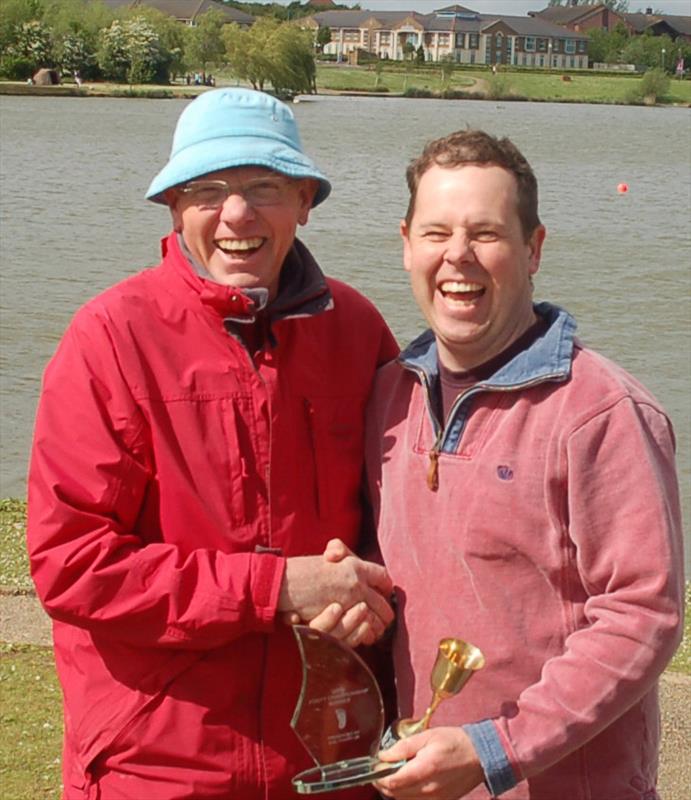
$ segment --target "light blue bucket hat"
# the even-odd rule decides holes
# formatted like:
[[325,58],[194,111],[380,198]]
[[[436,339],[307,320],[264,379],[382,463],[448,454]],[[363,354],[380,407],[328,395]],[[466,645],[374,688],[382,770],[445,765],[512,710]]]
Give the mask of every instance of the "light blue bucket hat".
[[319,205],[331,192],[331,184],[303,151],[294,115],[289,107],[266,93],[245,89],[228,89],[223,88],[205,92],[190,103],[183,111],[176,126],[169,161],[152,181],[146,194],[146,199],[165,204],[163,193],[168,189],[209,173],[228,168],[247,166],[262,166],[294,178],[312,178],[320,182],[312,206]]

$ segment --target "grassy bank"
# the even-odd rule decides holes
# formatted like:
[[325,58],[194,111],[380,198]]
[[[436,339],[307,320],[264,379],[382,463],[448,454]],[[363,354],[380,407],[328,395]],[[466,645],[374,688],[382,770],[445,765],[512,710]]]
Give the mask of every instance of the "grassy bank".
[[[485,68],[459,69],[443,74],[441,67],[428,66],[417,68],[398,63],[385,65],[379,72],[372,67],[355,67],[320,64],[317,68],[317,87],[320,92],[347,93],[351,92],[374,93],[397,96],[409,93],[417,96],[446,94],[460,98],[480,99],[612,104],[640,104],[642,100],[633,98],[642,80],[640,76],[581,73],[510,71],[501,71],[495,76]],[[85,83],[80,87],[70,83],[59,86],[35,86],[17,82],[0,81],[0,94],[47,96],[122,97],[160,99],[191,98],[206,90],[205,87],[176,83],[169,86],[129,85],[106,83]],[[671,79],[668,93],[656,100],[658,105],[676,105],[691,106],[691,81]],[[218,85],[238,85],[232,74],[220,72],[217,77]]]
[[[0,641],[0,722],[3,732],[0,742],[0,783],[3,797],[9,800],[57,800],[60,796],[60,756],[62,729],[60,690],[55,674],[51,648],[32,645],[18,645]],[[30,594],[32,590],[25,547],[25,502],[6,498],[0,501],[0,605],[3,595]],[[684,640],[668,671],[691,675],[691,620],[687,614]],[[687,611],[691,611],[691,584],[687,584]]]
[[[342,67],[319,65],[317,73],[317,84],[320,90],[341,91],[376,91],[399,94],[412,90],[440,93],[446,90],[465,92],[469,98],[585,103],[630,104],[632,95],[641,83],[643,77],[623,75],[603,75],[584,73],[501,71],[495,76],[485,68],[454,70],[447,79],[440,68],[405,69],[400,65],[385,67],[379,75],[372,67]],[[671,80],[668,93],[658,100],[659,104],[691,105],[691,81]]]

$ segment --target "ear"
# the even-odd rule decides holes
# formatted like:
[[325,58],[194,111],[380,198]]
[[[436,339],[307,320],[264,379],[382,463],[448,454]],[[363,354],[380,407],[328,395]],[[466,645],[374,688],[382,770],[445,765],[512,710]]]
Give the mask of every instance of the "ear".
[[409,272],[411,271],[412,256],[410,250],[410,244],[409,237],[410,231],[405,219],[400,221],[399,229],[403,242],[403,262],[405,270]]
[[180,198],[179,194],[173,189],[167,189],[163,195],[165,200],[170,210],[173,223],[174,230],[178,233],[182,232],[182,217],[179,200]]
[[298,189],[299,199],[299,204],[298,224],[303,226],[307,223],[312,205],[318,189],[318,182],[314,179],[301,179]]
[[546,229],[544,225],[538,225],[531,235],[527,243],[530,252],[529,257],[529,274],[533,275],[538,272],[541,258],[542,248],[546,235]]

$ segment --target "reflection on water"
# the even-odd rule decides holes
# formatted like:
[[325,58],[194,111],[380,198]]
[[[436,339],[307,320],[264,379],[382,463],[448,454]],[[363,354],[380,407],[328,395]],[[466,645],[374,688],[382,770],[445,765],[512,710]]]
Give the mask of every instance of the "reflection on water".
[[[691,441],[690,436],[691,353],[689,348],[691,240],[688,231],[691,184],[690,110],[573,105],[360,98],[316,97],[294,106],[306,147],[335,185],[331,198],[316,210],[302,234],[328,273],[354,284],[376,302],[403,343],[422,327],[400,263],[398,224],[408,202],[403,168],[427,140],[469,125],[512,137],[533,164],[540,183],[542,220],[549,229],[536,294],[565,306],[577,316],[581,338],[622,364],[648,385],[668,409],[677,431],[685,517],[690,520]],[[167,157],[174,124],[185,101],[0,97],[1,352],[2,452],[0,495],[22,495],[33,413],[43,367],[75,308],[94,293],[157,259],[158,240],[168,229],[167,211],[142,200],[149,181]],[[630,192],[620,196],[615,189],[624,180]]]

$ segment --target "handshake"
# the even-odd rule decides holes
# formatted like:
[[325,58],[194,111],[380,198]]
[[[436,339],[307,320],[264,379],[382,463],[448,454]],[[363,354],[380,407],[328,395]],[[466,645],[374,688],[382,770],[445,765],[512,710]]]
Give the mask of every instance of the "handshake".
[[288,557],[279,597],[278,610],[286,624],[307,624],[314,629],[331,634],[352,647],[373,644],[393,621],[394,613],[389,600],[393,591],[393,584],[384,567],[357,557],[340,539],[331,539],[321,556]]

